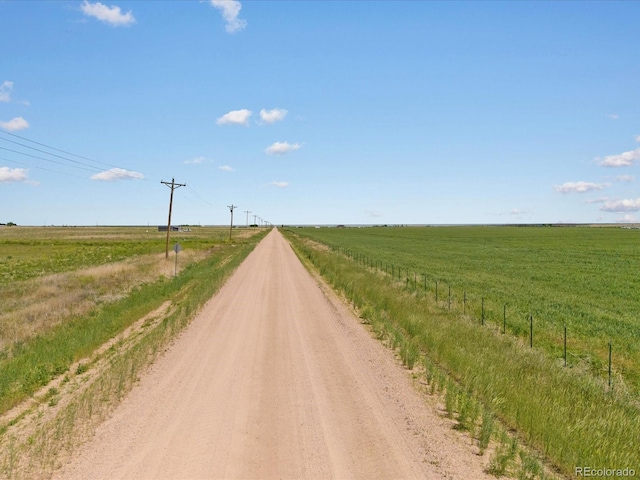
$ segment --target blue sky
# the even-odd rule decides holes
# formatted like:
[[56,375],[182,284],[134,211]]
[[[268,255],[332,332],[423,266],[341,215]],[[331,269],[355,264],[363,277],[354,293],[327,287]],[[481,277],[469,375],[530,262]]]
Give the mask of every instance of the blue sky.
[[224,224],[229,222],[229,204],[237,205],[236,223],[245,224],[247,210],[274,224],[363,224],[595,222],[640,222],[640,28],[640,2],[198,1],[0,1],[0,221],[25,225],[166,224],[170,191],[161,180],[188,184],[174,192],[173,224]]

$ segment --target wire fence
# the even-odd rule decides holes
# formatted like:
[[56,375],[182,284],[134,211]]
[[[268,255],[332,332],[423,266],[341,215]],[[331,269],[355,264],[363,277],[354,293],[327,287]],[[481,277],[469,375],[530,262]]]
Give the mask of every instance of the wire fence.
[[[442,309],[461,314],[465,317],[478,322],[482,325],[495,328],[502,334],[510,334],[527,340],[530,348],[536,346],[537,338],[542,332],[547,342],[551,339],[554,349],[562,352],[561,358],[563,367],[573,366],[568,357],[568,329],[566,323],[562,325],[561,332],[553,332],[549,322],[541,322],[530,312],[517,312],[509,308],[509,302],[491,301],[483,295],[472,294],[463,288],[454,289],[453,285],[440,279],[435,275],[422,272],[418,273],[404,266],[378,260],[372,257],[345,247],[331,247],[334,252],[338,252],[361,266],[373,271],[387,275],[401,283],[406,290],[423,295],[426,300],[431,299]],[[614,386],[613,377],[613,345],[610,340],[606,345],[608,352],[606,375],[607,387],[611,392]]]

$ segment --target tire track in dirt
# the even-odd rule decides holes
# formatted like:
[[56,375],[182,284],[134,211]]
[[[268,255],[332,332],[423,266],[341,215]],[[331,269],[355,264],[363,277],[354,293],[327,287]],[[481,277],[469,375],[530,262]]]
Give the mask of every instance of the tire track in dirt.
[[398,364],[391,353],[378,343],[332,293],[324,291],[305,269],[277,229],[272,231],[255,249],[216,296],[212,298],[188,328],[100,428],[93,439],[79,449],[76,456],[56,474],[57,478],[71,479],[296,478],[339,479],[452,478],[491,478],[483,473],[482,458],[416,393],[406,372]]

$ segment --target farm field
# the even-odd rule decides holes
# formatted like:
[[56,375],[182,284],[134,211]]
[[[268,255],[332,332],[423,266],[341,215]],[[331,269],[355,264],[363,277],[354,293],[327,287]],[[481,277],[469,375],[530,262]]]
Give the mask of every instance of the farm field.
[[[637,249],[638,231],[614,228],[419,227],[381,228],[304,228],[285,231],[301,259],[311,265],[356,308],[363,322],[370,325],[373,334],[394,350],[405,366],[422,377],[432,393],[441,393],[447,416],[457,419],[457,429],[467,431],[482,449],[490,437],[499,442],[488,470],[498,477],[510,472],[522,478],[545,478],[540,465],[545,464],[563,475],[574,477],[580,465],[602,465],[614,469],[640,471],[640,457],[636,448],[640,441],[638,386],[638,342]],[[608,343],[613,346],[611,384],[608,375]],[[563,332],[567,325],[567,367],[563,357]],[[516,455],[518,439],[532,449]],[[492,421],[494,417],[499,420],[498,432]],[[513,438],[500,429],[515,432]]]
[[[159,232],[156,227],[0,227],[0,287],[14,282],[56,273],[60,273],[86,267],[112,263],[145,254],[164,253],[165,249],[166,232]],[[205,250],[228,239],[229,232],[228,228],[208,227],[192,227],[190,232],[171,232],[170,249],[178,241],[185,250]],[[234,234],[241,237],[252,231],[236,230]]]
[[[29,400],[35,406],[22,417],[0,417],[0,478],[412,478],[491,479],[485,469],[488,458],[477,454],[477,448],[451,429],[452,421],[443,417],[415,390],[412,379],[389,352],[374,339],[348,308],[329,288],[307,272],[278,230],[270,230],[234,244],[216,247],[206,260],[192,264],[170,280],[159,280],[132,292],[121,306],[119,301],[77,324],[88,324],[77,332],[92,333],[105,324],[136,319],[133,330],[101,344],[94,354],[73,365]],[[12,362],[0,360],[0,391],[3,373]],[[29,356],[32,366],[48,361]],[[62,343],[57,336],[49,346]],[[152,369],[144,367],[155,359]]]
[[[169,260],[165,259],[166,233],[145,227],[0,227],[0,415],[32,394],[41,386],[67,370],[68,366],[148,312],[174,296],[198,275],[214,280],[226,273],[224,267],[211,271],[212,266],[231,261],[238,254],[242,258],[255,243],[251,238],[258,230],[234,230],[234,245],[228,242],[229,229],[210,227],[192,227],[190,232],[171,232],[170,249],[178,241],[182,248],[176,264],[176,254],[171,250]],[[193,292],[182,294],[183,300],[196,296],[196,288],[192,287]]]
[[531,332],[529,315],[533,316],[535,346],[543,348],[556,358],[563,357],[564,326],[568,327],[568,366],[586,369],[603,378],[608,374],[608,343],[612,343],[613,361],[616,386],[640,395],[640,239],[640,230],[616,228],[562,227],[376,227],[337,229],[300,229],[295,232],[318,240],[336,249],[346,249],[391,272],[421,289],[426,288],[434,298],[437,280],[439,301],[448,308],[450,286],[452,308],[474,316],[481,321],[483,297],[486,323],[502,330],[506,304],[506,331],[527,339]]

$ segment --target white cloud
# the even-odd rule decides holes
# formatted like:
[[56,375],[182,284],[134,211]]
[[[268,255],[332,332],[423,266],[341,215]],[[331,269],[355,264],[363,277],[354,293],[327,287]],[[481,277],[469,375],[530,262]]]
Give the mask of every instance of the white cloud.
[[590,199],[585,202],[589,204],[599,203],[603,203],[608,201],[609,199],[609,197],[597,197],[599,198]]
[[247,24],[246,20],[238,18],[242,7],[241,2],[234,0],[210,0],[210,4],[221,12],[222,16],[226,22],[226,32],[232,33],[245,28]]
[[383,217],[383,214],[379,212],[375,211],[365,211],[365,214],[368,216],[372,218],[379,218]]
[[554,186],[554,188],[557,192],[565,194],[572,193],[584,193],[589,191],[600,190],[611,185],[607,184],[599,184],[580,181],[582,182],[567,182],[561,185]]
[[637,218],[633,215],[631,214],[627,214],[622,217],[616,220],[616,222],[621,223],[638,223],[638,222]]
[[635,181],[635,176],[633,175],[621,175],[616,177],[616,181],[618,182],[631,183]]
[[132,179],[143,179],[144,175],[140,173],[119,168],[114,168],[91,176],[91,180],[108,181],[112,181]]
[[0,86],[0,102],[10,102],[11,100],[11,95],[13,88],[13,82],[9,81],[4,81]]
[[228,172],[232,172],[236,170],[230,166],[228,165],[224,165],[219,167],[220,170]]
[[270,184],[280,188],[285,188],[289,186],[289,182],[283,181],[274,181]]
[[120,7],[114,6],[109,7],[99,2],[91,3],[87,0],[84,1],[80,8],[86,16],[93,17],[105,23],[115,27],[122,26],[129,26],[135,23],[135,19],[131,11],[127,12],[126,14],[121,11]]
[[601,211],[612,212],[634,212],[640,210],[640,198],[635,199],[627,199],[612,201],[607,201],[600,209]]
[[608,119],[613,120],[617,120],[619,119],[619,115],[617,114],[607,114],[605,115]]
[[216,123],[219,125],[225,125],[229,124],[242,125],[249,126],[249,119],[252,114],[251,110],[245,109],[240,110],[230,111],[230,112],[217,119]]
[[602,166],[609,167],[614,167],[631,166],[635,162],[640,161],[640,148],[635,150],[631,151],[624,152],[618,155],[613,155],[607,156],[602,160],[598,163]]
[[202,156],[198,156],[200,157],[195,157],[191,159],[183,161],[183,164],[201,164],[209,161],[206,157]]
[[635,138],[636,142],[640,143],[640,135],[637,135]]
[[0,183],[28,182],[28,178],[27,174],[28,170],[27,169],[17,168],[12,169],[8,167],[0,167]]
[[6,130],[11,131],[16,131],[23,130],[29,128],[29,124],[24,118],[20,117],[16,117],[11,120],[7,122],[0,122],[0,127]]
[[261,109],[260,114],[261,120],[265,123],[272,124],[278,121],[282,121],[288,113],[288,110],[275,108],[271,110]]
[[496,215],[503,216],[518,216],[520,217],[524,215],[528,215],[532,212],[528,210],[522,210],[517,208],[513,208],[513,209],[499,213]]
[[270,155],[282,155],[299,149],[302,146],[299,144],[290,144],[286,142],[275,142],[264,151]]

